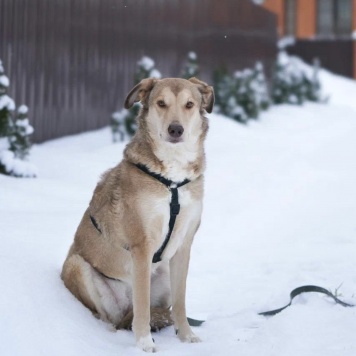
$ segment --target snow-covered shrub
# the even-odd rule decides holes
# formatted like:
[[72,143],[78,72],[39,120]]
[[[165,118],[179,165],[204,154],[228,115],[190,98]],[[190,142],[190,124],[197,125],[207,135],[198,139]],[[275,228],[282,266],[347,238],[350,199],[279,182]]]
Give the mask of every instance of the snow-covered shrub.
[[160,78],[161,78],[161,74],[155,67],[155,63],[153,59],[147,56],[143,56],[137,63],[137,69],[134,78],[134,83],[135,85],[139,83],[142,80],[149,77]]
[[29,123],[27,116],[28,112],[28,108],[24,105],[20,106],[15,113],[15,102],[6,94],[10,83],[8,78],[4,73],[4,69],[0,60],[0,173],[18,177],[32,177],[36,176],[37,170],[32,164],[27,161],[31,144],[29,137],[33,132],[33,128]]
[[242,71],[235,73],[237,102],[244,110],[246,114],[247,118],[257,119],[261,111],[265,110],[269,107],[270,103],[268,92],[267,84],[264,73],[263,69],[263,65],[258,61],[253,69],[246,69]]
[[7,138],[9,134],[11,126],[11,119],[12,113],[15,109],[15,104],[13,100],[7,95],[7,91],[9,86],[9,78],[5,75],[3,65],[0,59],[0,149],[4,147],[7,142]]
[[323,95],[321,88],[321,84],[319,78],[320,62],[318,59],[314,59],[313,64],[313,69],[312,73],[309,78],[306,76],[307,79],[305,83],[307,89],[306,92],[306,96],[307,100],[317,102],[326,102],[327,98]]
[[230,93],[232,80],[226,68],[221,67],[213,71],[213,84],[215,97],[214,110],[219,113],[225,113],[229,94]]
[[257,62],[255,66],[254,73],[253,73],[255,86],[256,100],[261,111],[262,110],[266,110],[270,107],[271,103],[271,101],[268,88],[268,84],[265,76],[263,64],[261,62]]
[[272,99],[275,104],[280,104],[284,103],[300,105],[307,101],[321,102],[323,101],[320,82],[318,77],[319,65],[316,60],[312,72],[308,71],[303,67],[302,63],[298,58],[289,56],[286,52],[280,50],[276,62],[272,85]]
[[28,117],[28,107],[25,105],[21,105],[17,110],[17,116],[11,131],[10,139],[10,150],[14,152],[16,158],[23,160],[28,159],[30,149],[32,145],[30,139],[30,135],[32,135],[34,131],[33,127],[30,125]]
[[[141,107],[141,103],[135,103],[132,108],[128,110],[124,109],[113,113],[111,119],[111,126],[113,138],[113,142],[116,142],[120,140],[124,140],[125,136],[132,137],[136,131],[137,127],[136,118]],[[147,56],[143,56],[137,63],[137,68],[136,72],[134,76],[134,85],[138,84],[142,80],[146,78],[152,77],[157,78],[161,78],[161,73],[155,68],[155,64],[154,60]]]
[[0,151],[0,173],[1,173],[15,177],[21,177],[32,178],[37,176],[37,167],[31,163],[27,161],[16,158],[14,152],[8,150]]
[[187,56],[187,59],[182,71],[181,77],[187,79],[191,78],[192,77],[198,77],[199,75],[199,71],[198,58],[196,53],[194,52],[189,52]]
[[262,64],[258,62],[253,69],[247,69],[235,72],[233,76],[229,75],[226,70],[222,69],[214,72],[214,85],[216,97],[216,111],[221,113],[238,121],[244,123],[251,118],[257,119],[261,111],[265,110],[269,107],[270,103],[268,92],[267,84],[264,73]]
[[125,140],[125,136],[132,137],[136,131],[137,127],[136,118],[138,114],[141,107],[140,103],[134,103],[133,107],[128,110],[123,108],[119,111],[113,113],[111,119],[111,125],[113,138],[113,142],[118,142]]
[[246,122],[248,118],[244,108],[240,105],[238,91],[239,91],[238,84],[238,77],[229,75],[229,74],[225,68],[220,68],[214,72],[213,77],[213,81],[215,96],[215,111],[222,114],[234,119],[235,120],[241,122]]

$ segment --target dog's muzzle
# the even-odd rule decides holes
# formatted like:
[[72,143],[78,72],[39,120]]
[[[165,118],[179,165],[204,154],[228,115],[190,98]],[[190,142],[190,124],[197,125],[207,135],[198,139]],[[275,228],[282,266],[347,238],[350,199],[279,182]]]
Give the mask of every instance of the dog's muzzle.
[[168,128],[169,138],[170,136],[170,142],[174,143],[182,141],[181,140],[181,136],[183,135],[184,129],[182,125],[178,124],[170,124]]

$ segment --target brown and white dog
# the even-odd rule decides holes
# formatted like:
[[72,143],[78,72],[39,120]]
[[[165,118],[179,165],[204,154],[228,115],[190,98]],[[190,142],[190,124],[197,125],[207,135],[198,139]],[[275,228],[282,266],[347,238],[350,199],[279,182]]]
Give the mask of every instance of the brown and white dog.
[[[200,224],[203,194],[203,175],[205,167],[204,141],[208,130],[208,122],[204,115],[205,111],[211,113],[214,101],[213,88],[195,77],[188,80],[172,78],[162,79],[149,78],[143,80],[130,91],[125,102],[125,107],[130,108],[136,102],[141,102],[142,107],[137,119],[138,130],[124,151],[124,158],[117,166],[104,173],[94,192],[92,199],[80,223],[62,270],[62,278],[67,288],[99,318],[119,327],[133,310],[132,326],[138,346],[145,351],[152,352],[157,351],[150,332],[151,310],[168,310],[172,305],[172,316],[175,329],[180,340],[187,342],[200,342],[199,338],[193,333],[187,321],[185,304],[186,282],[192,241]],[[175,183],[190,181],[178,189],[180,208],[171,238],[163,252],[161,262],[152,263],[153,255],[161,246],[169,230],[171,190],[165,185],[136,166],[142,165],[151,172]]]

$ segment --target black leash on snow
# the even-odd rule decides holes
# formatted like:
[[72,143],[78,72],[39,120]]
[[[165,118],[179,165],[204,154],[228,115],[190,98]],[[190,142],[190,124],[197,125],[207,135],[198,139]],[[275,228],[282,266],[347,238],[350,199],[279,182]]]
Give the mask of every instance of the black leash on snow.
[[330,297],[338,304],[343,306],[344,307],[354,307],[354,305],[346,303],[342,301],[335,296],[329,291],[324,288],[318,286],[310,285],[307,285],[296,288],[290,294],[290,302],[285,306],[284,307],[272,310],[259,313],[259,315],[266,316],[271,316],[275,315],[279,313],[291,305],[294,298],[299,295],[303,293],[314,292],[322,293]]
[[[279,313],[285,309],[292,305],[292,302],[295,297],[303,293],[315,292],[324,294],[331,298],[338,304],[344,307],[355,307],[355,305],[344,302],[339,299],[329,291],[322,287],[317,286],[313,285],[306,285],[294,289],[290,294],[290,302],[283,307],[276,309],[268,311],[258,313],[258,315],[265,316],[273,316]],[[188,318],[188,321],[191,326],[201,326],[204,321],[192,319]]]
[[[273,316],[279,313],[288,307],[292,305],[292,302],[295,297],[303,293],[315,292],[324,294],[331,298],[338,304],[344,307],[354,307],[355,305],[344,302],[339,299],[335,296],[329,291],[324,288],[318,286],[312,285],[306,285],[294,289],[290,294],[290,302],[286,305],[284,307],[268,311],[258,313],[258,315],[267,316]],[[188,318],[188,321],[191,326],[199,326],[205,321],[196,320]]]
[[[324,294],[331,298],[338,304],[344,307],[355,307],[355,305],[344,302],[339,299],[329,291],[322,287],[317,286],[313,285],[306,285],[294,289],[290,294],[290,302],[286,305],[284,307],[268,311],[258,313],[258,315],[267,316],[273,316],[279,313],[288,307],[292,305],[292,302],[295,297],[303,293],[315,292]],[[191,326],[199,326],[205,321],[196,320],[188,318],[188,321]]]

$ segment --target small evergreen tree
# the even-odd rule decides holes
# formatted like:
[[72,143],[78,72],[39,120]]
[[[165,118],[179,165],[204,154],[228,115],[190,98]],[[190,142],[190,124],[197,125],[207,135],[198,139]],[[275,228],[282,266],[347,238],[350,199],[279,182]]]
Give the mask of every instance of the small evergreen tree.
[[125,118],[128,114],[128,110],[124,109],[120,110],[122,111],[115,112],[112,114],[111,121],[111,125],[113,138],[113,142],[116,142],[123,141],[125,137],[126,128],[125,125]]
[[199,68],[197,54],[194,52],[189,52],[187,58],[185,65],[183,68],[181,76],[185,79],[188,79],[192,77],[198,77],[199,75]]
[[0,146],[0,148],[7,148],[8,145],[6,137],[9,135],[11,128],[11,120],[12,114],[15,108],[15,104],[13,100],[7,95],[7,91],[9,86],[9,78],[5,75],[3,65],[0,59],[0,139],[2,143]]
[[305,88],[303,85],[304,76],[300,69],[294,63],[289,61],[289,58],[285,52],[280,52],[278,56],[276,61],[272,85],[273,88],[272,93],[272,99],[275,104],[280,104],[284,103],[295,104],[301,105],[305,100]]
[[272,99],[275,104],[280,104],[284,103],[301,105],[306,101],[310,101],[321,102],[325,100],[322,98],[320,81],[318,77],[319,67],[318,62],[315,62],[313,72],[312,74],[308,73],[302,66],[300,61],[298,58],[290,57],[282,50],[278,55],[275,67],[272,85]]
[[235,120],[242,123],[246,123],[251,118],[258,118],[261,111],[267,109],[270,101],[269,98],[267,84],[263,71],[263,66],[259,63],[257,63],[254,69],[247,69],[235,72],[234,76],[230,76],[225,69],[220,69],[214,72],[214,84],[216,99],[216,111],[234,119]]
[[260,108],[260,110],[266,110],[270,107],[271,103],[268,87],[267,81],[265,76],[263,64],[261,62],[257,62],[255,66],[254,73],[253,75],[255,80],[256,86],[256,98],[258,105]]
[[0,173],[7,174],[11,173],[7,168],[4,155],[5,155],[10,146],[8,137],[9,137],[12,127],[12,115],[15,108],[15,104],[13,100],[7,95],[7,91],[9,86],[9,78],[5,75],[3,65],[0,59]]
[[236,87],[235,92],[236,90],[237,103],[243,108],[245,113],[246,113],[246,117],[245,122],[249,117],[254,119],[258,118],[260,109],[258,105],[257,99],[257,92],[256,83],[254,79],[254,72],[250,69],[245,69],[244,71],[235,73]]
[[138,84],[140,81],[146,78],[152,77],[157,78],[161,78],[161,74],[155,67],[155,63],[153,59],[147,56],[143,56],[137,63],[137,69],[134,78],[134,85]]
[[215,98],[214,110],[219,113],[224,114],[228,99],[229,94],[231,89],[231,78],[228,73],[227,69],[225,67],[221,67],[213,71],[213,83]]
[[14,153],[16,158],[23,160],[27,160],[31,146],[30,136],[34,131],[33,127],[29,124],[28,113],[28,107],[22,104],[17,111],[17,115],[10,137],[10,150]]
[[[122,141],[125,136],[132,137],[136,131],[137,127],[136,118],[138,114],[141,107],[141,103],[135,103],[132,108],[128,110],[124,109],[120,111],[113,113],[111,119],[111,125],[113,137],[113,142],[117,142],[119,137]],[[137,68],[136,72],[134,76],[134,85],[138,84],[142,80],[146,78],[152,77],[157,78],[161,78],[161,74],[155,67],[155,62],[149,56],[143,56],[137,63]]]
[[326,98],[323,97],[321,89],[321,84],[319,78],[320,62],[318,59],[314,59],[313,64],[313,71],[312,76],[308,79],[307,80],[305,84],[306,86],[306,96],[307,100],[315,102],[325,102]]
[[141,104],[139,103],[134,103],[132,107],[130,109],[126,110],[127,109],[123,109],[119,112],[123,115],[123,127],[125,135],[129,137],[132,137],[135,133],[137,129],[137,125],[136,120],[138,114],[141,108]]
[[238,101],[238,97],[237,93],[238,87],[237,82],[235,78],[229,75],[227,70],[224,66],[214,71],[213,76],[213,81],[215,96],[215,103],[214,110],[235,120],[243,123],[247,121],[247,116],[245,111]]
[[37,169],[30,163],[26,161],[28,157],[31,145],[29,137],[33,132],[33,128],[29,123],[27,116],[28,110],[24,105],[19,108],[16,115],[16,120],[14,121],[15,102],[6,94],[9,86],[9,81],[7,77],[4,73],[4,69],[0,60],[0,173],[17,177],[35,177]]

